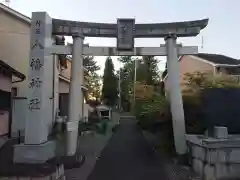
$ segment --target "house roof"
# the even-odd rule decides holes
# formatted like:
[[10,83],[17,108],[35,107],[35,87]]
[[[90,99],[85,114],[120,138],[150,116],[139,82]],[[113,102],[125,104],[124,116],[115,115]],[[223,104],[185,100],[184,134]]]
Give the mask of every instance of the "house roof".
[[21,80],[25,80],[26,76],[18,71],[16,70],[12,67],[6,63],[4,61],[0,60],[0,65],[1,69],[6,71],[9,72],[16,77],[20,78]]
[[[26,16],[23,14],[7,6],[2,3],[0,3],[0,9],[1,9],[6,12],[20,20],[30,25],[31,23],[31,18]],[[59,55],[59,59],[60,63],[63,67],[67,68],[66,61],[66,56],[64,55]],[[62,40],[63,37],[61,36],[55,36],[56,40],[55,38],[56,42],[58,40]]]
[[7,12],[12,15],[16,17],[17,18],[18,18],[23,21],[30,24],[31,22],[31,18],[30,18],[15,10],[7,6],[2,3],[0,3],[0,8],[6,12]]
[[[0,9],[1,9],[13,16],[17,18],[30,25],[31,23],[31,18],[11,8],[7,6],[2,3],[0,3]],[[56,39],[61,40],[62,38],[62,36],[56,35],[56,37],[55,35]]]
[[[234,58],[219,54],[202,53],[198,53],[198,54],[191,55],[194,57],[197,57],[196,60],[200,60],[204,62],[210,62],[208,63],[214,66],[240,66],[240,60]],[[162,79],[165,79],[167,76],[167,70],[166,68],[162,74]],[[179,58],[179,61],[181,61],[181,60],[184,55]]]
[[211,62],[215,64],[222,65],[240,65],[240,60],[230,57],[224,55],[216,54],[215,54],[199,53],[193,56],[196,56],[203,59]]

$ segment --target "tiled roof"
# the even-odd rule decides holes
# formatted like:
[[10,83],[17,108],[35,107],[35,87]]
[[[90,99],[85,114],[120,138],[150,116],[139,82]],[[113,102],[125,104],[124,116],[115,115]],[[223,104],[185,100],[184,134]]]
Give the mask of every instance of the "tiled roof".
[[240,60],[230,57],[224,55],[216,54],[215,54],[200,53],[193,55],[203,59],[213,63],[216,64],[220,64],[235,65],[240,65]]

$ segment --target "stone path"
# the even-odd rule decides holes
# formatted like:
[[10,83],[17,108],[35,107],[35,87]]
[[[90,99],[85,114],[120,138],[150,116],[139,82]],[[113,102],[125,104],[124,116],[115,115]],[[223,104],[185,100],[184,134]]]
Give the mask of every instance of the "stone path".
[[87,180],[147,180],[145,179],[154,180],[168,180],[164,170],[163,165],[155,156],[154,151],[150,147],[147,142],[142,135],[141,131],[133,120],[126,119],[121,122],[116,132],[110,140],[107,146],[103,150],[100,158],[97,162],[93,170],[89,175]]

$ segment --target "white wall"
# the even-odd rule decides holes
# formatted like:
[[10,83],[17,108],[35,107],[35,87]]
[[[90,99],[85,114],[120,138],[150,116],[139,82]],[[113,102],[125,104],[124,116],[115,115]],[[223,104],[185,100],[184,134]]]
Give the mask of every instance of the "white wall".
[[[8,124],[9,126],[9,112],[4,110],[5,111],[1,111],[0,109],[0,135],[3,135],[8,133],[9,128]],[[1,73],[0,76],[0,89],[4,91],[11,92],[11,87],[12,85],[11,78],[3,75]],[[1,102],[1,98],[0,100]]]
[[9,127],[9,112],[7,111],[1,111],[0,109],[0,136],[8,133]]
[[[26,80],[22,82],[16,83],[13,86],[18,88],[18,97],[27,97],[28,91],[28,73],[30,49],[30,23],[22,20],[0,9],[0,20],[1,24],[0,33],[0,59],[4,61],[17,70],[22,73],[26,76]],[[53,62],[48,62],[48,64],[46,72],[49,72],[47,76],[49,79],[48,83],[45,89],[49,98],[49,103],[47,108],[54,109],[48,114],[46,114],[46,123],[50,126],[53,122],[54,118],[56,114],[56,109],[58,109],[58,95],[56,95],[58,92],[58,79],[55,75],[55,82],[53,82],[53,72],[55,62],[51,61]],[[12,126],[14,131],[21,129],[25,126],[25,117],[27,106],[27,101],[17,100],[15,103],[15,108],[13,112],[13,124]],[[5,86],[2,88],[6,89],[9,88],[4,80],[0,79],[0,86]],[[53,93],[53,83],[56,88]]]
[[[30,24],[14,17],[4,11],[0,9],[0,20],[1,24],[0,33],[0,59],[4,61],[15,69],[22,73],[28,78],[28,63],[29,59],[30,39]],[[18,87],[19,91],[19,96],[23,96],[26,97],[27,81],[26,79],[25,81],[18,83],[14,84],[14,86]]]
[[70,86],[69,82],[67,82],[59,78],[59,93],[69,93],[69,86]]
[[3,75],[1,73],[0,75],[0,89],[4,91],[11,92],[12,82],[11,78]]
[[54,74],[55,72],[54,77],[54,101],[53,108],[54,110],[53,115],[54,119],[56,119],[57,111],[59,108],[59,76],[58,61],[57,56],[54,56],[54,67],[55,71]]
[[15,99],[14,97],[12,105],[12,119],[11,132],[11,136],[14,137],[18,137],[18,131],[20,131],[22,137],[25,133],[25,129],[26,119],[27,109],[24,107],[27,107],[27,99],[25,98],[21,98]]
[[88,120],[89,109],[89,105],[84,103],[83,113],[83,117],[87,119]]

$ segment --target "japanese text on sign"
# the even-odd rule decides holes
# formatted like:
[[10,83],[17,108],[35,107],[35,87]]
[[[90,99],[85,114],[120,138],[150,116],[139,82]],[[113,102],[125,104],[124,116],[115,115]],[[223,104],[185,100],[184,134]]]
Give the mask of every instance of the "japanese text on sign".
[[118,49],[127,50],[132,50],[134,46],[134,38],[135,24],[135,20],[133,19],[118,19],[117,28],[117,47]]
[[40,28],[41,22],[42,21],[38,20],[36,22],[36,28],[35,33],[37,34],[41,34]]
[[[38,88],[40,88],[42,84],[41,76],[39,77],[34,77],[36,71],[40,71],[43,66],[43,62],[42,61],[41,56],[37,57],[31,57],[29,64],[30,70],[32,71],[31,74],[32,77],[29,78],[29,86],[27,86],[31,89]],[[31,47],[31,51],[36,51],[45,49],[41,43],[41,40],[39,36],[35,36],[41,34],[41,22],[40,20],[36,20],[34,24],[34,28],[32,37],[34,42]],[[41,106],[40,107],[41,100],[38,94],[35,94],[39,92],[32,91],[34,92],[33,96],[35,96],[36,97],[31,97],[29,98],[28,107],[30,111],[37,110],[39,110]]]
[[43,47],[39,41],[37,40],[35,40],[35,42],[32,46],[31,48],[32,50],[38,47],[40,48],[38,49],[43,49]]
[[32,88],[37,87],[37,88],[41,87],[42,80],[41,82],[40,78],[39,78],[34,79],[33,77],[29,85],[29,88]]
[[32,112],[32,110],[36,110],[40,109],[40,99],[36,98],[34,98],[30,100],[28,106],[30,111],[31,110]]
[[40,60],[40,58],[32,58],[30,64],[31,69],[34,70],[40,70],[41,69],[43,65]]

